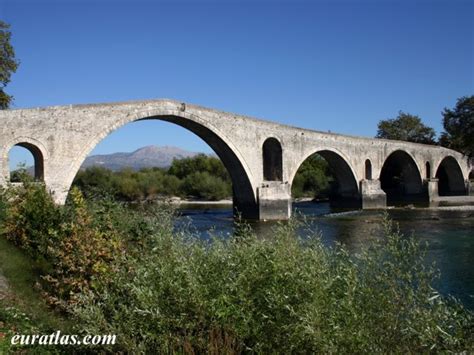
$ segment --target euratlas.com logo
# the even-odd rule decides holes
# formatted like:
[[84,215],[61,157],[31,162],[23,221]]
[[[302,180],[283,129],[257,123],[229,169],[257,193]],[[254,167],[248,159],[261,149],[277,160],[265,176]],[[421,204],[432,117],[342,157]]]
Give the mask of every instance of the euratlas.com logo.
[[35,334],[31,335],[17,334],[12,336],[11,341],[11,345],[25,346],[28,345],[114,345],[116,341],[116,335],[87,335],[83,336],[63,334],[59,331],[48,335],[44,335]]

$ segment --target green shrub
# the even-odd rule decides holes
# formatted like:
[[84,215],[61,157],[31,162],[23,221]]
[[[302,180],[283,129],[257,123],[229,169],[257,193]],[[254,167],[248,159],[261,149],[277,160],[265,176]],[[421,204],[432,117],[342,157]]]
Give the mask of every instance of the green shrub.
[[113,172],[109,170],[102,167],[91,167],[84,170],[80,170],[77,174],[74,180],[73,184],[81,189],[85,195],[89,196],[93,196],[97,194],[114,194],[116,188],[114,185]]
[[113,223],[107,223],[113,221],[103,219],[101,224],[96,223],[94,214],[89,209],[86,202],[78,189],[73,189],[70,193],[68,206],[64,214],[63,221],[59,229],[60,238],[53,243],[48,244],[46,256],[54,267],[43,277],[47,284],[46,289],[49,303],[56,305],[62,309],[67,309],[68,305],[75,304],[79,294],[95,287],[94,282],[98,278],[115,272],[113,261],[122,251],[122,240],[120,232]]
[[76,295],[93,286],[94,279],[98,275],[110,272],[111,261],[120,253],[122,240],[127,231],[120,221],[128,220],[121,217],[131,214],[122,210],[119,217],[114,215],[113,205],[108,205],[109,213],[102,213],[99,207],[92,209],[83,198],[79,190],[73,188],[70,193],[68,203],[65,207],[57,206],[42,184],[31,184],[25,183],[21,186],[16,187],[9,191],[10,201],[7,205],[5,219],[3,223],[3,231],[7,239],[28,252],[32,257],[44,260],[43,266],[44,282],[43,287],[49,302],[65,309],[67,305],[75,302]]
[[311,233],[303,237],[297,237],[298,225],[294,220],[278,226],[270,240],[257,237],[246,225],[238,227],[235,237],[225,240],[201,241],[186,231],[174,231],[173,210],[160,206],[145,213],[141,210],[133,211],[109,199],[87,202],[78,190],[72,190],[66,207],[56,207],[42,185],[26,184],[13,191],[7,202],[5,225],[8,237],[31,253],[46,258],[53,267],[45,271],[45,290],[50,301],[75,317],[79,333],[100,334],[116,334],[120,344],[103,351],[121,351],[127,353],[161,353],[176,352],[199,353],[367,353],[474,352],[473,315],[454,300],[440,296],[431,286],[437,275],[436,269],[426,266],[423,247],[412,237],[402,237],[387,219],[384,236],[357,255],[351,255],[341,246],[326,248],[317,234]]
[[73,311],[80,321],[81,328],[91,333],[116,333],[121,340],[119,350],[130,352],[186,352],[237,353],[242,352],[271,353],[356,353],[454,351],[473,350],[472,315],[453,300],[443,298],[430,286],[436,274],[434,269],[425,267],[422,249],[414,238],[401,237],[388,223],[385,237],[358,256],[351,256],[342,246],[331,249],[323,246],[318,236],[311,235],[303,240],[295,235],[295,222],[279,226],[272,240],[263,240],[248,232],[226,242],[215,239],[210,245],[172,232],[171,218],[161,216],[165,223],[160,224],[155,221],[145,247],[123,255],[117,272],[98,283],[97,288],[83,294]]
[[230,177],[226,169],[220,159],[203,154],[199,154],[193,157],[180,159],[174,159],[171,166],[168,171],[169,174],[177,177],[180,179],[184,179],[194,173],[199,172],[205,172],[211,175],[219,178],[228,183],[230,183]]
[[61,212],[47,192],[43,184],[24,181],[22,185],[13,187],[7,192],[6,197],[9,201],[6,205],[6,214],[3,225],[4,231],[8,239],[18,246],[28,251],[31,255],[36,257],[47,254],[47,250],[49,245],[54,243],[59,238],[58,234],[61,222]]
[[206,172],[196,172],[186,177],[183,182],[182,189],[186,196],[191,196],[203,199],[210,200],[219,200],[231,196],[230,186],[224,182],[221,178],[213,176]]

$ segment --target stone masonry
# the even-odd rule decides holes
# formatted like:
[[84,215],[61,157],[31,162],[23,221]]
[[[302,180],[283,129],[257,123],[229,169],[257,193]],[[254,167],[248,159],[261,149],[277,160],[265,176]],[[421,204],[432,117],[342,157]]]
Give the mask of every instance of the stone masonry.
[[[171,100],[150,100],[142,101],[10,110],[0,111],[0,185],[5,185],[9,180],[8,153],[13,146],[20,145],[30,150],[35,158],[36,174],[51,192],[58,203],[64,203],[73,180],[83,161],[99,142],[112,132],[130,122],[146,119],[158,119],[179,125],[193,132],[207,142],[221,159],[231,175],[234,192],[234,208],[242,213],[243,217],[255,219],[287,219],[291,213],[291,186],[297,170],[308,157],[317,152],[329,162],[338,180],[338,194],[343,199],[357,200],[362,208],[382,208],[386,206],[386,194],[382,188],[380,179],[384,164],[392,155],[394,169],[401,169],[402,174],[415,176],[414,180],[404,182],[407,190],[416,190],[422,185],[425,193],[438,194],[436,174],[440,167],[444,169],[439,178],[446,180],[445,189],[467,194],[471,188],[468,178],[473,168],[466,157],[459,153],[442,147],[378,139],[355,137],[300,128],[215,110]],[[269,178],[264,175],[264,164],[278,164],[276,173],[269,167],[273,175]],[[270,138],[274,139],[269,151],[270,157],[266,158],[262,151],[264,144]],[[405,169],[403,164],[410,165],[411,169]]]

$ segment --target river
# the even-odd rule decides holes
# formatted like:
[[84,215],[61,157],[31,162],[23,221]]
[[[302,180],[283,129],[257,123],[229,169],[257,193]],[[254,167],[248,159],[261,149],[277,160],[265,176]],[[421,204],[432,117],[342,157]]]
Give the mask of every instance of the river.
[[[390,217],[399,224],[401,232],[405,234],[413,234],[422,241],[428,243],[427,258],[428,263],[434,261],[441,272],[441,276],[434,286],[443,294],[450,294],[457,298],[470,309],[474,310],[474,270],[472,266],[474,259],[474,210],[464,211],[456,211],[436,210],[419,208],[413,209],[396,208],[387,210]],[[295,204],[296,215],[304,216],[311,228],[321,232],[323,242],[327,245],[332,245],[336,242],[341,242],[351,251],[356,251],[369,243],[381,233],[381,223],[384,213],[380,211],[348,211],[332,210],[328,203],[317,203],[305,202]],[[184,205],[179,208],[180,216],[177,221],[178,226],[188,224],[200,238],[209,238],[211,233],[220,237],[225,238],[232,234],[234,225],[230,206],[210,206]],[[259,235],[269,235],[277,222],[251,222],[253,228]]]

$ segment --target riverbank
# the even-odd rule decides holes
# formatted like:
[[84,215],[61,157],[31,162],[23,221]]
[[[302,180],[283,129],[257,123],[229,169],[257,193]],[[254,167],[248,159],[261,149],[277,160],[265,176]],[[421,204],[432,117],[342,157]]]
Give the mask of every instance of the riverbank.
[[451,211],[474,211],[474,205],[462,205],[458,206],[435,206],[429,207],[426,209],[432,210]]
[[[408,205],[399,207],[387,206],[388,209],[397,208],[407,209],[408,208],[424,208],[434,210],[450,210],[457,211],[474,210],[474,196],[450,196],[448,197],[443,197],[432,202],[426,207],[416,207],[412,205]],[[178,197],[171,197],[173,198],[148,201],[146,202],[163,202],[175,205],[200,205],[205,206],[220,205],[224,206],[227,205],[231,206],[234,202],[230,199],[226,199],[214,201],[209,200],[187,199],[182,199]],[[315,200],[314,198],[306,197],[298,198],[293,199],[293,203],[328,203],[328,199]]]
[[230,199],[226,199],[213,201],[209,200],[199,200],[189,199],[173,198],[169,200],[169,203],[177,205],[232,205],[233,201]]

